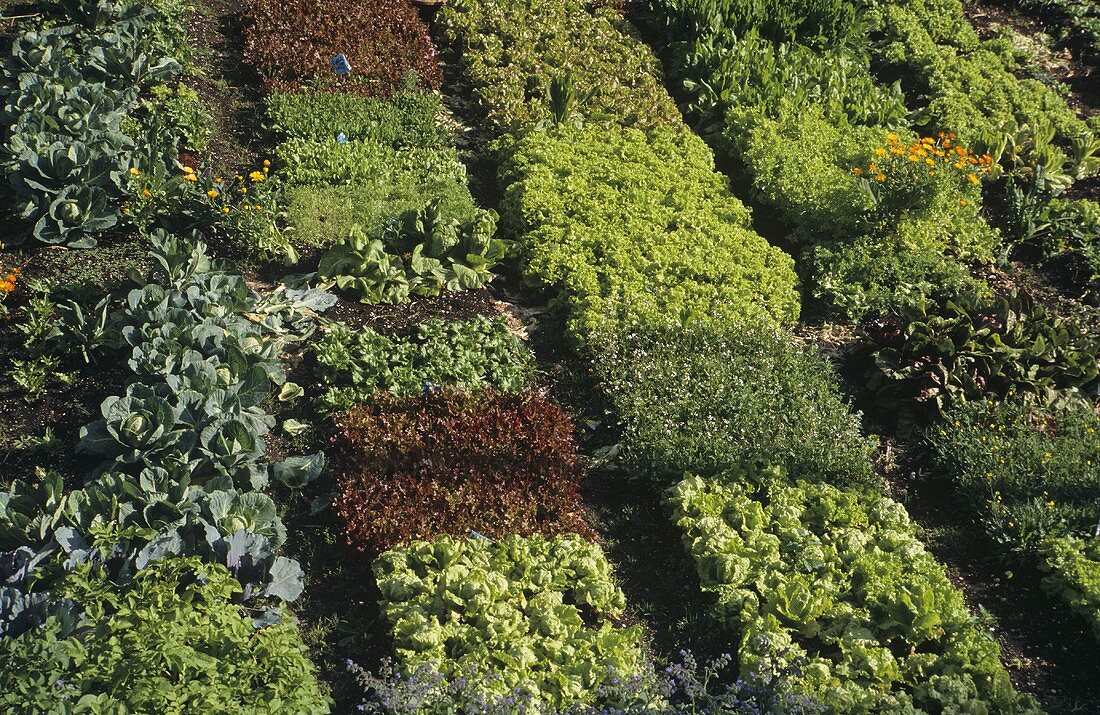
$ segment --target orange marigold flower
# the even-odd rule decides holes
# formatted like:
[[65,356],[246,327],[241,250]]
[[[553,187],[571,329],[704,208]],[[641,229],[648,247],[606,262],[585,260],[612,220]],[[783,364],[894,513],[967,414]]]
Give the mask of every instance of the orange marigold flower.
[[980,180],[975,174],[971,173],[966,177],[971,184],[976,185],[980,184]]
[[855,167],[852,169],[852,173],[857,176],[861,176],[863,172],[861,168],[859,167]]

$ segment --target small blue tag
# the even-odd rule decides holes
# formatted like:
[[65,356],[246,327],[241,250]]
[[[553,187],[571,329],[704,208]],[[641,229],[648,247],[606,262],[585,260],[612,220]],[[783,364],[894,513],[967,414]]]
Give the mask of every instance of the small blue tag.
[[476,531],[470,530],[470,538],[488,541],[494,543],[496,543],[490,538]]
[[349,74],[351,70],[351,65],[344,53],[342,53],[335,56],[331,59],[331,65],[337,74],[343,76]]
[[339,144],[347,144],[347,135],[342,131],[338,133],[336,139]]

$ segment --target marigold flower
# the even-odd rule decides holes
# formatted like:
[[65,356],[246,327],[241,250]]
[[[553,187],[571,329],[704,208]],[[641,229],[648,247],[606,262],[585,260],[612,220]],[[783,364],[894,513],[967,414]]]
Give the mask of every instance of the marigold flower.
[[935,166],[935,160],[931,158],[926,158],[925,160],[925,164],[929,166]]
[[877,173],[874,178],[879,181],[884,181],[886,177],[883,173]]
[[266,178],[263,173],[259,171],[254,171],[249,174],[249,178],[254,182],[258,182],[262,181]]
[[967,178],[971,184],[976,185],[980,184],[979,178],[974,174],[968,174]]
[[182,170],[184,174],[185,174],[189,175],[194,173],[194,169],[192,167],[188,166],[185,165]]
[[964,207],[968,205],[969,202],[965,199],[961,199],[957,202],[960,207]]
[[151,191],[147,188],[146,188],[142,190],[142,195],[146,197],[152,196],[151,195]]
[[221,210],[223,214],[228,214],[230,211],[229,207],[223,207]]
[[852,173],[857,176],[861,176],[863,172],[861,168],[859,167],[855,167],[852,169]]
[[915,154],[910,154],[908,157],[909,161],[914,162],[914,163],[919,162],[920,158]]
[[135,167],[131,167],[129,171],[129,172],[132,176],[136,176],[140,175],[140,173],[139,169]]
[[266,158],[263,162],[263,165],[266,169],[266,167],[270,167],[271,163],[270,160],[266,160]]
[[207,192],[207,196],[212,199],[216,198],[219,196],[219,192],[215,190],[212,189]]

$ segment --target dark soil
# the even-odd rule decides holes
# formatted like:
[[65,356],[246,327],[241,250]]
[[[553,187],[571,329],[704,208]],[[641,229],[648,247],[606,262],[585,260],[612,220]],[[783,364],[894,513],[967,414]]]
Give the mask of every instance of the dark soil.
[[428,298],[415,298],[408,303],[398,304],[365,304],[349,300],[341,300],[325,314],[326,318],[343,322],[353,329],[368,328],[387,336],[406,336],[414,333],[420,324],[430,319],[437,318],[449,321],[466,320],[479,316],[495,317],[501,313],[501,308],[495,303],[488,289],[455,292],[445,291],[436,296]]
[[222,174],[238,174],[257,167],[269,150],[259,77],[253,69],[243,61],[244,41],[242,29],[241,3],[230,0],[203,0],[188,26],[189,38],[199,51],[197,59],[198,73],[184,80],[196,90],[205,104],[211,108],[216,124],[214,138],[199,158],[207,169]]

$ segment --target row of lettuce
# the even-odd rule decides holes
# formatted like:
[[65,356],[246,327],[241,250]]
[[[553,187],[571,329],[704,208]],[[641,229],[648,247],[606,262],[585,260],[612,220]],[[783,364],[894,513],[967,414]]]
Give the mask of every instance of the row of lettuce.
[[[1019,79],[1011,45],[1002,40],[980,41],[955,0],[906,3],[886,1],[777,4],[661,0],[649,3],[639,16],[648,36],[664,56],[686,112],[717,150],[732,162],[757,199],[791,227],[799,243],[801,275],[829,314],[848,320],[866,319],[855,357],[865,370],[867,391],[887,422],[899,414],[901,433],[922,443],[942,473],[956,482],[993,539],[1051,572],[1045,584],[1095,624],[1097,618],[1094,535],[1100,454],[1095,407],[1100,339],[1048,313],[1025,296],[999,294],[967,268],[1026,241],[1046,242],[1044,252],[1067,250],[1094,262],[1098,237],[1095,202],[1060,198],[1076,181],[1096,176],[1099,145],[1095,120],[1081,121],[1055,91],[1032,79]],[[1083,280],[1096,282],[1096,263]]]
[[265,436],[277,425],[269,406],[275,395],[293,393],[279,357],[289,345],[308,338],[334,297],[320,290],[283,285],[261,297],[233,269],[210,259],[198,228],[214,230],[222,208],[197,192],[195,170],[179,161],[182,151],[210,139],[210,120],[177,121],[196,105],[195,93],[178,81],[193,53],[184,31],[193,8],[183,3],[72,2],[50,4],[16,40],[5,71],[13,90],[6,95],[5,150],[13,162],[14,212],[7,244],[26,236],[75,248],[91,246],[105,230],[132,231],[149,246],[151,274],[133,277],[138,287],[109,295],[96,305],[73,302],[58,306],[36,350],[126,370],[125,389],[100,404],[101,418],[86,424],[73,441],[84,474],[39,470],[35,480],[7,482],[0,496],[0,700],[5,710],[25,712],[327,712],[329,699],[320,685],[287,604],[303,591],[303,572],[297,562],[278,553],[288,535],[268,490],[272,481],[294,488],[317,478],[324,465],[323,454],[290,456],[274,462],[265,456]]
[[[648,668],[641,627],[621,627],[626,601],[586,519],[580,492],[583,469],[570,417],[536,388],[534,356],[499,316],[462,320],[430,319],[407,331],[383,335],[367,327],[332,323],[311,350],[317,405],[332,436],[332,511],[343,542],[372,561],[384,617],[391,627],[395,677],[370,682],[362,707],[387,712],[446,712],[479,707],[519,713],[584,707],[604,687],[608,702],[650,704],[653,693],[632,694],[625,681]],[[396,303],[485,286],[509,247],[496,237],[497,214],[475,207],[452,131],[443,127],[438,58],[413,8],[402,3],[365,3],[350,14],[339,13],[339,40],[326,36],[338,9],[315,3],[254,3],[245,15],[250,58],[270,84],[265,106],[275,135],[272,173],[281,183],[287,236],[296,251],[317,250],[318,280],[366,303]],[[354,69],[345,79],[336,78],[327,66],[301,67],[296,52],[301,47],[345,52]],[[368,40],[383,34],[391,44],[384,59],[368,54]],[[614,680],[622,679],[621,695],[610,696]]]
[[[786,692],[811,696],[833,712],[929,712],[975,708],[1009,712],[1033,711],[1034,702],[1016,693],[998,659],[999,647],[969,613],[939,564],[923,549],[901,507],[880,496],[870,467],[875,446],[839,395],[828,362],[798,344],[787,329],[800,313],[794,261],[753,231],[750,212],[731,194],[709,148],[688,130],[662,84],[657,61],[617,8],[580,2],[497,3],[457,0],[443,8],[436,20],[495,135],[504,226],[516,237],[526,279],[548,290],[567,315],[569,335],[591,361],[622,428],[621,462],[637,477],[666,493],[716,617],[736,646],[735,658],[746,676],[765,663],[787,667]],[[940,213],[894,208],[858,217],[889,237],[901,223],[915,227],[908,239],[943,248],[949,232],[940,223],[981,227],[979,183],[995,162],[958,145],[947,134],[930,144],[900,130],[882,132],[866,151],[898,149],[898,172],[907,171],[912,145],[929,157],[952,150],[955,161],[936,161],[939,175],[913,174]],[[803,163],[833,146],[808,132],[801,147],[779,138],[775,148],[802,181],[843,188],[853,182],[852,166],[843,166],[840,180]],[[794,116],[834,129],[807,101]],[[966,238],[991,250],[996,233],[987,227]],[[806,228],[829,230],[837,219],[820,215],[805,219]],[[718,25],[733,12],[714,6],[708,20]],[[853,202],[834,197],[820,204],[841,211]],[[791,17],[792,10],[775,6],[760,17]],[[780,210],[798,212],[794,195],[782,197]],[[883,109],[901,97],[883,91]],[[754,69],[772,66],[749,52]],[[794,99],[796,83],[776,83]],[[800,15],[792,24],[804,28],[814,24]],[[779,168],[759,172],[771,179],[781,174]],[[871,256],[890,255],[876,245]]]

